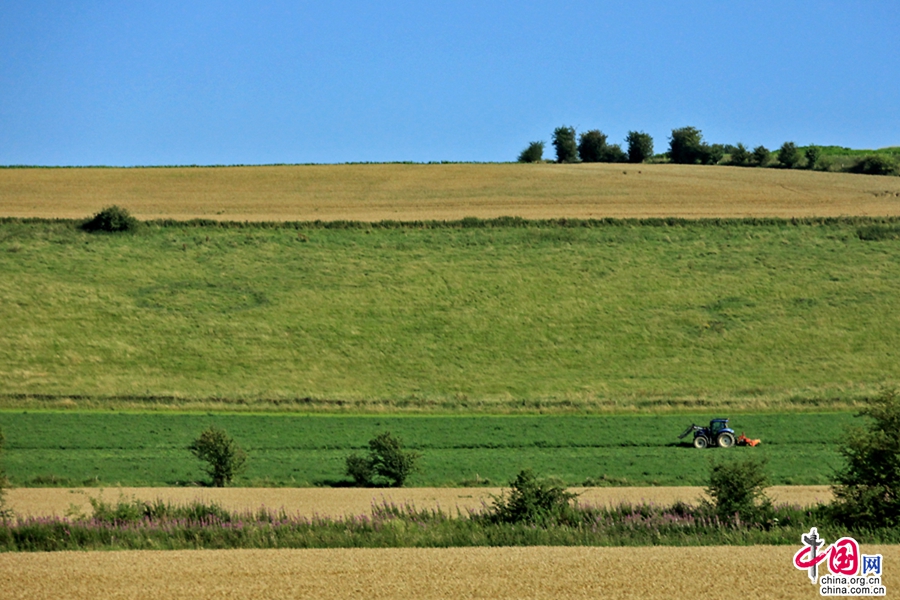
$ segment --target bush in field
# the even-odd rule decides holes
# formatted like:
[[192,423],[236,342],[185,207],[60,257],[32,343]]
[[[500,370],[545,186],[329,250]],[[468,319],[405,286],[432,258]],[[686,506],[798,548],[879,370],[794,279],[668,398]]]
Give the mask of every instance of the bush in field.
[[104,208],[89,220],[82,224],[82,229],[89,232],[105,232],[109,233],[124,232],[130,232],[136,230],[139,223],[126,209],[114,205]]
[[678,164],[694,164],[701,162],[704,144],[701,131],[693,127],[685,127],[673,130],[670,139],[670,146],[669,153],[671,161]]
[[898,165],[892,158],[880,155],[870,155],[862,158],[849,168],[850,173],[854,173],[872,175],[892,175],[898,173]]
[[532,471],[529,469],[520,471],[515,480],[511,481],[509,495],[494,496],[494,503],[488,516],[489,520],[500,523],[525,523],[535,525],[574,524],[578,522],[579,518],[572,504],[577,495],[568,491],[564,488],[538,479]]
[[745,522],[760,522],[765,520],[765,515],[773,510],[772,503],[765,493],[768,479],[765,470],[765,462],[752,459],[714,463],[711,467],[709,483],[706,491],[712,500],[705,503],[721,520],[730,520],[738,517]]
[[868,528],[900,526],[900,395],[895,389],[869,401],[868,405],[857,416],[869,418],[866,428],[856,428],[849,431],[840,451],[846,461],[846,466],[836,474],[833,488],[835,499],[832,505],[832,511],[836,520],[846,525]]
[[599,162],[603,161],[604,156],[607,144],[607,135],[598,130],[590,130],[579,135],[579,141],[577,149],[579,157],[582,162]]
[[765,167],[769,163],[771,152],[764,146],[760,145],[760,146],[755,147],[751,155],[751,160],[754,165],[760,167]]
[[216,487],[223,487],[245,468],[247,455],[224,430],[211,426],[200,434],[198,438],[192,442],[188,448],[197,458],[207,463],[205,470],[212,479],[212,485]]
[[354,453],[346,458],[346,474],[351,477],[358,486],[369,487],[402,487],[407,478],[418,469],[417,463],[420,458],[420,453],[404,450],[401,439],[394,436],[388,431],[377,436],[368,442],[369,452],[367,456],[362,457]]
[[558,163],[572,163],[578,161],[578,150],[576,142],[576,133],[573,127],[560,126],[554,130],[552,143],[555,149]]
[[633,163],[641,163],[653,156],[653,141],[651,136],[647,133],[634,131],[629,131],[626,138],[628,162]]
[[777,156],[778,161],[785,167],[791,169],[795,167],[800,162],[800,153],[796,145],[792,142],[785,142],[778,151]]
[[806,160],[806,168],[812,170],[816,168],[822,153],[821,148],[817,146],[811,145],[806,148],[804,153]]
[[530,163],[541,162],[542,160],[545,143],[542,141],[535,141],[530,143],[526,149],[521,152],[518,158],[518,162],[523,163]]

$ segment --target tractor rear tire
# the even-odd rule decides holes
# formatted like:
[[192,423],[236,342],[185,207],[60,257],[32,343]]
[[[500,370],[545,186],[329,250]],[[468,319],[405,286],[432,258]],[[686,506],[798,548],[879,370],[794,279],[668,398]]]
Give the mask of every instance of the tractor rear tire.
[[707,447],[709,443],[707,438],[701,435],[694,438],[693,443],[694,447],[698,449],[703,449]]
[[735,445],[735,439],[734,435],[728,432],[723,432],[718,435],[717,442],[718,446],[723,448],[727,448],[731,447]]

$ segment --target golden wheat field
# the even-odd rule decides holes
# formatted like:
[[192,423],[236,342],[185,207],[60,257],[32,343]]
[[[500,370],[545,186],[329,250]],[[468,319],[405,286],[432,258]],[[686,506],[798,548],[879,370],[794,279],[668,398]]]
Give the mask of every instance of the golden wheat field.
[[[374,503],[410,504],[420,508],[440,508],[455,514],[457,510],[477,509],[502,492],[501,488],[412,488],[390,489],[340,488],[97,488],[21,488],[8,490],[7,507],[20,516],[63,516],[69,513],[91,514],[90,498],[110,503],[134,499],[149,501],[160,499],[176,504],[185,504],[193,501],[214,502],[231,511],[255,510],[263,506],[273,509],[285,509],[288,513],[304,516],[339,516],[367,514]],[[701,487],[617,487],[613,488],[572,488],[579,496],[579,502],[594,505],[614,505],[622,502],[668,504],[678,501],[694,503],[704,496]],[[830,487],[826,486],[773,486],[767,491],[776,502],[805,505],[831,499]]]
[[[0,555],[0,597],[7,599],[64,598],[75,600],[103,598],[315,598],[319,599],[344,598],[512,598],[683,598],[810,599],[818,597],[818,587],[792,565],[793,546],[756,546],[748,547],[648,547],[632,548],[530,547],[421,549],[375,549],[178,551],[20,553]],[[896,546],[862,546],[865,553],[884,555],[884,582],[890,598],[900,586],[900,571],[896,567]]]
[[205,218],[236,221],[389,220],[454,220],[469,216],[484,218],[515,216],[534,219],[550,218],[733,217],[885,216],[900,215],[900,178],[789,170],[671,165],[571,164],[457,164],[435,165],[408,164],[145,168],[30,168],[0,169],[0,217],[84,218],[113,203],[125,207],[141,219],[171,218],[176,219]]

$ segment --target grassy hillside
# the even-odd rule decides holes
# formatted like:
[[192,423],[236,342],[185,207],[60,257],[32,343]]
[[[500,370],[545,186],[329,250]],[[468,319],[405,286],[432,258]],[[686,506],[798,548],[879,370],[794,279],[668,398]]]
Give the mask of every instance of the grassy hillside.
[[859,215],[900,215],[900,178],[774,169],[753,169],[715,166],[590,164],[463,164],[441,165],[383,164],[250,167],[106,168],[0,169],[0,216],[58,218],[83,218],[111,204],[123,205],[141,218],[201,218],[261,221],[403,220],[460,219],[469,216],[488,218],[510,215],[535,219],[547,218],[738,217],[755,216],[800,217]]
[[[237,485],[328,485],[348,480],[344,473],[346,455],[363,451],[369,438],[389,430],[422,454],[421,471],[411,478],[410,485],[505,485],[524,467],[573,485],[706,485],[710,460],[752,456],[766,459],[773,484],[828,484],[834,468],[841,464],[835,444],[854,420],[851,414],[706,414],[695,417],[668,415],[588,417],[582,416],[372,416],[366,417],[278,415],[122,414],[90,412],[60,413],[47,412],[25,413],[0,412],[0,424],[9,441],[4,460],[8,475],[18,485],[64,484],[69,485],[183,485],[206,479],[199,462],[186,450],[189,443],[210,423],[226,429],[249,454],[248,470]],[[730,416],[735,430],[764,440],[759,447],[697,450],[676,438],[692,422],[707,422],[711,416]]]
[[4,406],[155,406],[305,410],[597,411],[695,409],[707,406],[792,409],[843,405],[900,380],[900,244],[896,240],[862,241],[857,221],[815,223],[688,222],[667,226],[623,222],[587,227],[519,223],[519,227],[274,228],[148,227],[136,235],[88,235],[69,222],[0,224],[0,390]]

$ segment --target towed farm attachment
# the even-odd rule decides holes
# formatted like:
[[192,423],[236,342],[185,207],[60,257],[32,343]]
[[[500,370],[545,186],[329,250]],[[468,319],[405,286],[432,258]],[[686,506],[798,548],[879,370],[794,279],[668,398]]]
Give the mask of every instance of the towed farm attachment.
[[743,433],[738,437],[735,436],[735,431],[727,426],[729,419],[723,418],[711,419],[708,427],[693,424],[684,431],[678,438],[682,439],[693,432],[693,447],[700,449],[713,446],[727,448],[735,445],[748,446],[755,446],[759,444],[761,440],[747,438]]

